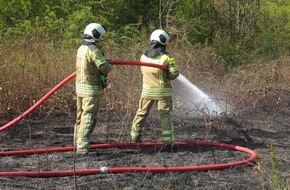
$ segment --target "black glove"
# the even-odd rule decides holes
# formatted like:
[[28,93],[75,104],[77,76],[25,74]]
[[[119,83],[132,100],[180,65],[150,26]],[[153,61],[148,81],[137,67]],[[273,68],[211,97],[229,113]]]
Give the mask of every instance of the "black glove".
[[107,75],[105,74],[101,74],[100,79],[100,84],[103,89],[106,88],[108,82],[107,79]]
[[106,59],[107,62],[112,65],[112,59]]

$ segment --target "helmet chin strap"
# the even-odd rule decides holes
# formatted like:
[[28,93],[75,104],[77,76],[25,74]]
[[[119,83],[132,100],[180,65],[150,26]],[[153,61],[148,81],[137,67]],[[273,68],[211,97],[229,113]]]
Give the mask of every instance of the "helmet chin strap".
[[85,42],[94,43],[98,41],[96,40],[92,38],[93,39],[84,39]]
[[97,40],[89,35],[86,34],[84,37],[84,41],[90,43],[94,43],[98,41],[99,40]]

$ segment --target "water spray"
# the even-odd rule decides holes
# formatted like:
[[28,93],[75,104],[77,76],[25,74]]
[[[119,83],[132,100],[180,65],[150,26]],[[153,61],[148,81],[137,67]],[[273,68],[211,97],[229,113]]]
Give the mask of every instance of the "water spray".
[[178,115],[183,118],[191,118],[194,116],[198,117],[206,115],[219,117],[226,112],[227,112],[228,108],[226,110],[225,106],[225,102],[217,101],[201,90],[196,86],[189,81],[186,77],[181,74],[176,79],[172,81],[173,91],[173,101],[176,105],[175,106],[177,109],[174,110],[174,114]]

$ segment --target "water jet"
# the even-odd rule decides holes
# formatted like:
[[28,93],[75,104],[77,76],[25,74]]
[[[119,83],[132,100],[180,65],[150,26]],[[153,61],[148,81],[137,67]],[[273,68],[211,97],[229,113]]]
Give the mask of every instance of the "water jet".
[[227,112],[228,108],[226,108],[226,102],[216,98],[211,97],[196,86],[189,81],[186,77],[180,74],[178,78],[172,81],[173,91],[174,113],[173,114],[178,116],[184,119],[191,119],[196,117],[200,117],[205,115],[212,116],[218,116],[216,117],[222,116]]

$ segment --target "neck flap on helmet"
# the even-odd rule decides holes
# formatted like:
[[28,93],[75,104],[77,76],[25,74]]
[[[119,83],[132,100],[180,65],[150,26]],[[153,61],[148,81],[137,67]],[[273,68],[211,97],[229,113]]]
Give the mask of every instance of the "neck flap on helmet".
[[164,45],[160,43],[157,41],[153,40],[150,44],[149,48],[146,50],[144,54],[148,57],[152,57],[156,55],[160,55],[167,54],[166,49],[166,45]]

